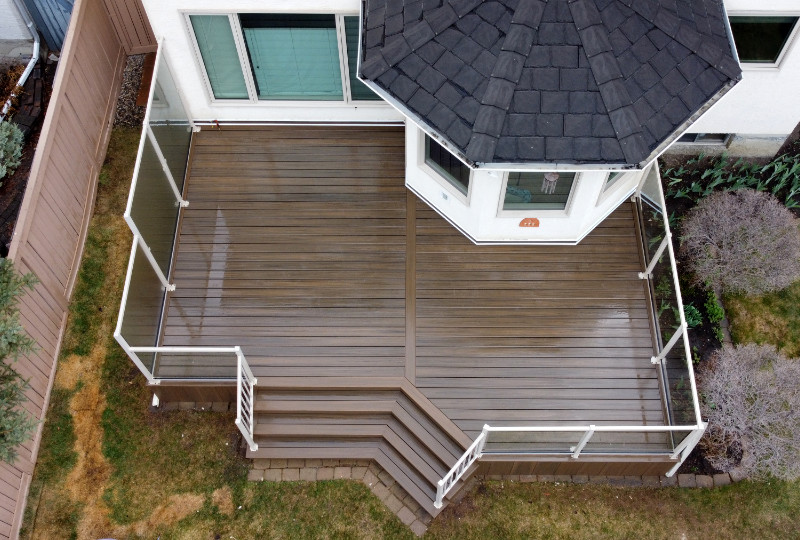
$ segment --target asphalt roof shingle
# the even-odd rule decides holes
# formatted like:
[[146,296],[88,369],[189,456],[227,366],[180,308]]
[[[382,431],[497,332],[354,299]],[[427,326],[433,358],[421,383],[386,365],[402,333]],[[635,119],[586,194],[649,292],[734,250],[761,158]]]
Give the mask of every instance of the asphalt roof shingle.
[[741,72],[729,42],[720,0],[363,0],[363,31],[359,75],[413,118],[441,137],[445,145],[471,163],[551,163],[641,165],[697,113],[741,78]]

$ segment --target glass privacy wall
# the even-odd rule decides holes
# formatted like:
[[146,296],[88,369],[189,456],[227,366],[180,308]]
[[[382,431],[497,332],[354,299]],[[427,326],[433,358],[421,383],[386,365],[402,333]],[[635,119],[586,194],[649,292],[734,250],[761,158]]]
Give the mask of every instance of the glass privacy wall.
[[155,265],[154,269],[164,287],[169,288],[168,280],[180,209],[187,204],[182,195],[192,133],[192,127],[169,68],[162,55],[158,57],[142,137],[125,217],[131,229],[140,239],[145,256]]

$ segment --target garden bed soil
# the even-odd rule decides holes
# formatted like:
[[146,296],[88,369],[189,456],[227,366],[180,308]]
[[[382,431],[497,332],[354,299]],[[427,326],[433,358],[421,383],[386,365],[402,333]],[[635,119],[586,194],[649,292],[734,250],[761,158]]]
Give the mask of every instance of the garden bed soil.
[[[25,192],[46,109],[51,95],[53,80],[57,64],[47,61],[39,71],[40,77],[44,84],[41,94],[41,109],[36,120],[32,121],[24,142],[20,165],[13,174],[0,180],[0,256],[7,257],[20,208]],[[19,71],[19,66],[12,66],[0,76],[0,80],[7,81],[14,79],[14,75]],[[37,84],[33,73],[25,84],[25,91],[31,91]],[[5,90],[12,89],[14,82],[4,85]],[[8,96],[5,92],[2,103],[6,101]],[[10,116],[13,120],[13,107]],[[24,94],[19,97],[24,100]]]

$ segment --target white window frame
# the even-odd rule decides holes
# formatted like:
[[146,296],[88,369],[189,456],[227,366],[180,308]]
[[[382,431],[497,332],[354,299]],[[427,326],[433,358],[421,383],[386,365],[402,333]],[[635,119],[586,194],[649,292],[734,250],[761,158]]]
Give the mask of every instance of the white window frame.
[[[535,213],[535,217],[558,218],[569,218],[573,210],[573,205],[576,195],[582,184],[582,173],[578,171],[554,171],[553,172],[563,172],[574,173],[575,177],[566,203],[564,209],[559,210],[549,209],[540,209],[534,208],[506,210],[504,206],[505,197],[510,171],[503,171],[503,179],[498,204],[497,217],[528,217]],[[543,172],[541,171],[521,171],[524,172]]]
[[[641,175],[643,171],[641,170],[629,170],[625,171],[609,171],[604,180],[603,186],[600,191],[597,202],[595,206],[598,206],[602,204],[614,194],[618,194],[630,179],[635,175]],[[622,173],[613,183],[609,185],[608,182],[610,175],[617,172]]]
[[[294,106],[335,107],[347,106],[370,107],[385,107],[389,105],[382,99],[370,100],[352,100],[347,51],[344,19],[351,16],[360,17],[358,12],[314,13],[322,15],[333,15],[335,21],[343,96],[342,100],[273,100],[259,99],[239,18],[240,13],[228,10],[212,11],[185,10],[181,11],[184,21],[184,28],[192,45],[196,66],[204,83],[206,93],[211,104],[215,105],[266,105],[283,107]],[[249,98],[241,99],[221,99],[215,97],[199,47],[190,18],[193,15],[206,15],[227,16],[231,27]],[[267,13],[292,14],[287,12],[249,10],[245,13]],[[358,53],[360,56],[360,41]]]
[[[746,62],[740,61],[739,63],[743,71],[748,70],[758,71],[763,70],[778,70],[791,49],[792,50],[797,40],[798,33],[800,33],[800,11],[795,12],[779,11],[781,12],[759,11],[748,11],[739,11],[727,12],[728,22],[730,28],[730,17],[797,17],[798,19],[793,28],[775,62],[773,63],[765,62],[761,63],[757,62]],[[735,41],[731,28],[731,40],[735,48]]]
[[[417,166],[431,177],[443,188],[451,195],[455,197],[467,206],[470,206],[471,195],[473,190],[474,174],[474,170],[458,156],[450,151],[446,146],[442,145],[435,137],[431,137],[424,130],[420,130],[420,143],[418,146],[418,155]],[[451,181],[435,168],[428,164],[426,157],[426,141],[429,136],[433,141],[438,143],[447,151],[464,164],[470,171],[467,193],[466,194],[456,187]]]

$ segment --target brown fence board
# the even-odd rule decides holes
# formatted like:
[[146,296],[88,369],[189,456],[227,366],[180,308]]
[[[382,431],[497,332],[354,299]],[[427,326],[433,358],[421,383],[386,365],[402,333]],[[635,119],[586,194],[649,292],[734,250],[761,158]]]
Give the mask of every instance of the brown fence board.
[[[37,342],[38,351],[18,361],[18,371],[30,381],[25,408],[42,421],[46,411],[60,344],[66,324],[68,301],[73,288],[93,206],[99,170],[104,158],[127,49],[132,49],[117,38],[118,24],[113,23],[105,7],[105,0],[78,0],[75,5],[48,111],[44,122],[9,256],[20,272],[33,272],[39,281],[34,290],[24,295],[20,307],[21,321],[26,330]],[[14,465],[0,464],[0,539],[17,537],[41,436],[41,423],[35,436],[18,447],[19,458]],[[130,2],[130,10],[140,9],[139,2]]]

